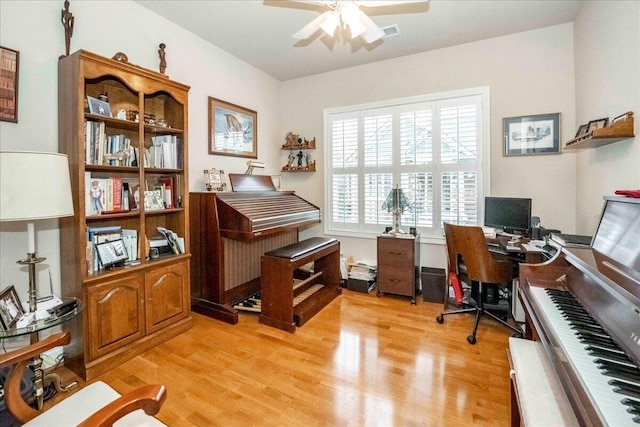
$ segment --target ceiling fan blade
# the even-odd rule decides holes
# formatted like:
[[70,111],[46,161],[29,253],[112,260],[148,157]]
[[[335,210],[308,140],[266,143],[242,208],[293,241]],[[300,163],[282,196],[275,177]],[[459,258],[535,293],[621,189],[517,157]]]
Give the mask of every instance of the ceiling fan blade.
[[388,6],[404,4],[413,3],[426,3],[430,0],[411,0],[385,1],[381,0],[381,1],[372,0],[370,1],[357,1],[356,3],[361,6],[367,7],[368,8],[384,6]]
[[366,28],[362,36],[367,43],[371,43],[381,38],[385,35],[384,31],[372,20],[363,12],[359,9],[359,20]]
[[315,32],[319,30],[321,25],[328,17],[333,11],[327,11],[322,14],[313,20],[308,24],[292,36],[294,39],[298,39],[302,40],[311,37]]

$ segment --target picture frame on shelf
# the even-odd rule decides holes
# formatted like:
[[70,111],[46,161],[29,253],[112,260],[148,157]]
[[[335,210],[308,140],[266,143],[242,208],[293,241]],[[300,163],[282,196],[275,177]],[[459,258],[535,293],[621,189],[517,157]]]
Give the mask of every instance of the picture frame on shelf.
[[144,191],[144,207],[146,211],[164,210],[165,208],[161,190],[155,190],[153,191]]
[[104,101],[87,95],[87,100],[90,113],[102,116],[112,118],[112,113],[110,108],[110,104],[106,101]]
[[23,309],[16,291],[13,285],[11,285],[4,289],[0,294],[0,325],[5,331],[13,328],[18,321],[24,314]]
[[19,58],[19,51],[0,46],[0,73],[2,76],[3,82],[2,87],[4,88],[0,92],[0,103],[3,107],[0,111],[0,121],[4,121],[18,123],[18,98]]
[[204,175],[205,187],[207,191],[224,191],[226,187],[226,183],[224,179],[224,171],[213,168],[209,170],[204,170]]
[[589,121],[588,126],[588,128],[587,132],[591,132],[597,129],[603,128],[607,126],[608,124],[608,118],[609,117],[605,118],[594,120]]
[[209,117],[209,154],[251,158],[257,159],[257,112],[213,97],[208,97]]
[[123,265],[128,258],[128,255],[122,239],[100,243],[96,245],[97,252],[102,268],[107,268],[118,265]]
[[547,154],[556,154],[560,153],[560,113],[545,114],[503,118],[504,156]]
[[576,133],[574,138],[576,138],[583,135],[587,133],[588,129],[588,124],[583,124],[581,125],[580,125]]
[[626,112],[612,119],[611,124],[621,121],[625,120],[629,117],[633,115],[633,113],[629,111],[630,112]]

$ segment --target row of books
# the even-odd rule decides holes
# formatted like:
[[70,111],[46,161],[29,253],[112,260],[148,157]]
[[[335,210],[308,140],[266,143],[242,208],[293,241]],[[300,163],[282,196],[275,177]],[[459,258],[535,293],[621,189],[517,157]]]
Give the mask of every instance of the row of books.
[[[92,176],[91,172],[85,172],[85,216],[96,215],[107,213],[123,212],[140,209],[141,197],[139,178],[118,177],[102,178]],[[181,183],[175,181],[181,177],[166,176],[162,175],[157,177],[151,185],[145,180],[145,189],[142,193],[144,198],[142,200],[147,210],[170,209],[177,208],[176,190]],[[154,198],[154,203],[150,203],[150,198]]]
[[130,138],[123,134],[107,135],[105,122],[85,120],[85,133],[84,137],[85,147],[85,163],[93,165],[128,166],[138,166],[141,159],[144,167],[177,169],[179,162],[178,154],[180,142],[177,136],[171,135],[152,136],[152,146],[148,148],[142,147],[142,153],[139,147],[132,145]]
[[121,241],[125,252],[125,262],[134,262],[139,258],[138,253],[137,231],[130,229],[122,229],[121,226],[113,226],[93,227],[87,226],[87,243],[85,256],[86,258],[86,268],[88,274],[102,270],[104,267],[98,252],[98,245],[110,242],[116,242]]
[[120,166],[137,166],[137,160],[136,150],[131,144],[131,140],[123,134],[112,135],[108,136],[105,130],[105,123],[87,120],[85,123],[85,132],[84,136],[85,146],[85,164]]
[[[112,243],[116,251],[121,249],[123,253],[119,254],[123,264],[133,263],[140,259],[138,248],[138,241],[137,230],[129,229],[124,229],[120,226],[114,225],[115,226],[87,227],[86,268],[88,274],[102,270],[107,266],[99,249],[101,245]],[[159,233],[162,241],[160,245],[168,247],[169,253],[178,254],[185,254],[184,238],[179,237],[176,233],[168,229],[161,227],[156,227]],[[152,242],[158,242],[158,239],[150,239],[150,247],[159,247]]]
[[140,199],[139,178],[125,178],[121,177],[103,178],[92,177],[91,172],[85,172],[85,213],[87,216],[92,215],[98,215],[105,212],[118,212],[136,210],[140,209]]
[[152,145],[149,149],[149,167],[156,168],[166,168],[177,169],[178,165],[179,139],[174,135],[163,135],[152,137]]

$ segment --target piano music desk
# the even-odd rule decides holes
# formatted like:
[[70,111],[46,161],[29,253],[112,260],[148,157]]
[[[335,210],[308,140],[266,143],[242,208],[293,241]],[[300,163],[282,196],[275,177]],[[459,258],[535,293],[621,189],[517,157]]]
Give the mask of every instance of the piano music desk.
[[[262,312],[258,322],[292,333],[296,332],[296,326],[301,326],[324,307],[341,294],[339,269],[340,265],[340,245],[338,240],[318,237],[314,237],[284,247],[267,252],[261,257],[261,306]],[[311,262],[315,263],[312,275],[294,284],[294,279],[298,279],[297,272],[300,267]]]

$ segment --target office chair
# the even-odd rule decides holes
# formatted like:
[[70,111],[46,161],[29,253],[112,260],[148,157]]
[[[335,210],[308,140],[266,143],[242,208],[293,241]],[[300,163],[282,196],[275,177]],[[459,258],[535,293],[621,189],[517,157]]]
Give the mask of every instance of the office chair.
[[25,427],[39,426],[46,427],[54,426],[58,427],[71,426],[87,427],[124,426],[155,426],[160,427],[166,425],[153,417],[159,410],[166,397],[164,386],[158,385],[143,386],[122,396],[106,384],[100,381],[91,384],[74,393],[59,403],[43,412],[40,412],[28,405],[21,395],[20,388],[23,371],[33,357],[47,350],[70,342],[70,332],[62,332],[53,335],[44,340],[26,347],[11,351],[0,356],[0,367],[11,366],[4,388],[4,398],[6,406],[13,417]]
[[459,277],[478,283],[478,294],[475,306],[467,308],[443,311],[436,319],[438,323],[443,324],[445,315],[475,312],[476,316],[473,331],[467,338],[468,344],[475,344],[478,325],[482,316],[487,315],[513,331],[518,335],[522,336],[522,331],[490,312],[485,310],[483,305],[484,289],[488,284],[508,285],[513,277],[513,264],[509,261],[503,261],[493,258],[488,249],[482,228],[474,226],[464,226],[444,223],[444,227],[448,259],[449,273],[453,272]]

